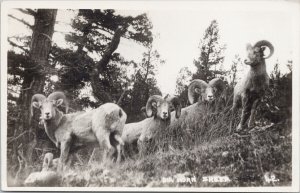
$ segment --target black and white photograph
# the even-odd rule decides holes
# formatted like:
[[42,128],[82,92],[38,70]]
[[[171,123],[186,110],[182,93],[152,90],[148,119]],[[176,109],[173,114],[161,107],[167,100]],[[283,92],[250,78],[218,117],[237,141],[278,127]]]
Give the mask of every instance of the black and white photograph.
[[300,67],[300,1],[289,0],[265,1],[204,1],[197,1],[1,1],[1,190],[9,191],[209,191],[247,192],[251,191],[288,192],[299,191],[299,153]]

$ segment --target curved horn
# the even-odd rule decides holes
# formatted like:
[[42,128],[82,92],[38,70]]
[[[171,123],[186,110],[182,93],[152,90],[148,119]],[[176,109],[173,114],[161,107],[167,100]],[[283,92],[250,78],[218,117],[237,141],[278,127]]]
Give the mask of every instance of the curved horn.
[[52,93],[46,98],[51,101],[52,100],[57,101],[55,100],[62,99],[63,99],[63,103],[66,109],[65,110],[66,113],[68,113],[69,105],[66,97],[64,93],[60,91],[57,91]]
[[179,98],[175,96],[176,97],[171,97],[169,100],[173,105],[175,108],[176,113],[175,116],[177,119],[180,117],[181,113],[181,107],[182,109],[181,104],[181,103]]
[[[190,104],[193,104],[194,102],[194,95],[196,91],[194,90],[196,89],[205,90],[208,84],[204,81],[199,79],[194,79],[196,80],[193,80],[190,84],[188,88],[188,97]],[[199,92],[196,93],[200,94]]]
[[153,108],[152,104],[153,102],[157,102],[162,100],[164,99],[160,96],[158,95],[154,95],[150,97],[149,98],[146,105],[146,115],[149,117],[153,116],[153,113],[152,106]]
[[224,90],[225,86],[225,84],[223,80],[219,78],[215,78],[211,80],[208,84],[212,87],[218,88],[216,89],[221,92],[222,91]]
[[255,47],[259,47],[259,48],[263,46],[267,47],[270,49],[270,53],[267,57],[263,57],[266,59],[269,58],[273,55],[274,51],[274,47],[273,46],[269,41],[265,40],[260,40],[262,41],[258,41],[254,46]]
[[43,94],[36,94],[32,96],[31,100],[31,104],[30,113],[32,118],[33,114],[33,104],[32,106],[33,102],[41,102],[47,99],[46,98]]

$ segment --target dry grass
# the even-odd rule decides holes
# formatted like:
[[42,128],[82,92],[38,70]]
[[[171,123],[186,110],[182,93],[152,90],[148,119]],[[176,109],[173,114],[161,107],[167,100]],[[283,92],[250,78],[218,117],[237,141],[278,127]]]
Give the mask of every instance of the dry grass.
[[[72,170],[65,173],[63,177],[62,186],[82,186],[86,187],[113,186],[140,187],[151,186],[149,187],[166,186],[172,187],[181,186],[195,187],[218,186],[272,186],[291,185],[292,152],[291,129],[291,119],[284,119],[275,124],[264,118],[258,113],[258,119],[257,126],[249,135],[243,136],[237,136],[231,131],[238,123],[239,118],[238,114],[232,115],[229,111],[231,101],[226,101],[225,105],[218,107],[202,105],[196,105],[196,109],[197,113],[192,116],[188,116],[182,115],[184,120],[180,123],[159,132],[157,136],[148,146],[148,154],[141,157],[134,155],[118,165],[112,164],[104,164],[96,160],[87,165],[88,157],[84,160],[84,164],[73,166]],[[189,178],[195,177],[196,181],[191,183],[185,182],[163,182],[164,178],[178,179],[178,176]],[[226,176],[231,180],[227,182],[208,182],[202,180],[210,176]],[[265,174],[273,174],[279,181],[269,183],[264,179]],[[35,170],[41,166],[30,170]]]

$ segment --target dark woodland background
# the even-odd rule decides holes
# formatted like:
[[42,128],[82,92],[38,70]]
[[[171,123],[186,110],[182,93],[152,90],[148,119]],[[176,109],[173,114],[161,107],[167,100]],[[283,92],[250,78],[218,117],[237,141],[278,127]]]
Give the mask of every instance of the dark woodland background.
[[[45,9],[20,9],[19,12],[34,17],[34,25],[12,15],[10,17],[22,23],[33,32],[31,36],[17,37],[8,37],[8,42],[12,47],[8,52],[8,86],[7,165],[9,185],[21,185],[22,180],[31,172],[40,169],[43,157],[46,152],[52,152],[58,157],[59,152],[48,138],[42,127],[38,125],[39,112],[35,109],[33,118],[30,117],[30,109],[31,97],[37,93],[49,94],[56,90],[64,91],[70,102],[71,112],[79,111],[89,107],[94,108],[106,102],[114,102],[120,105],[128,115],[127,122],[135,122],[146,118],[141,111],[150,95],[162,93],[157,85],[155,74],[158,66],[164,63],[162,56],[153,48],[152,43],[155,37],[152,31],[152,24],[145,13],[135,17],[117,15],[114,10],[79,10],[71,25],[75,32],[65,34],[65,40],[70,48],[60,48],[52,40],[53,33],[61,33],[55,31],[57,10]],[[163,131],[153,147],[158,150],[143,158],[132,158],[123,162],[120,167],[111,168],[108,179],[102,176],[104,168],[96,161],[91,165],[87,164],[92,150],[88,149],[77,153],[74,169],[77,173],[66,177],[63,186],[176,186],[177,184],[162,184],[159,178],[186,172],[195,175],[199,181],[195,184],[178,184],[182,186],[234,186],[291,185],[291,124],[292,90],[292,61],[282,64],[277,63],[270,76],[270,87],[258,110],[257,120],[258,130],[250,136],[243,138],[234,138],[229,123],[232,118],[238,124],[238,116],[231,117],[226,113],[231,106],[233,88],[237,81],[236,75],[243,64],[238,52],[229,72],[222,69],[225,46],[219,43],[220,36],[217,21],[213,20],[204,33],[199,35],[199,57],[193,61],[198,70],[193,74],[187,67],[180,70],[176,84],[176,92],[181,100],[183,107],[188,106],[187,93],[188,80],[199,78],[208,81],[216,77],[222,77],[226,83],[226,105],[219,113],[207,108],[204,114],[195,115],[195,119],[189,123],[189,131],[185,130],[188,125],[180,125]],[[141,61],[128,61],[116,50],[123,39],[129,40],[146,48]],[[226,184],[219,183],[209,184],[201,181],[202,176],[216,175],[228,175],[232,181]],[[263,177],[266,172],[273,172],[280,182],[266,183]],[[86,87],[91,88],[93,101],[86,95],[79,95]],[[283,65],[288,65],[290,72],[283,75],[278,68]],[[57,76],[59,81],[52,81],[51,76]],[[98,60],[91,57],[91,53],[98,55]],[[128,76],[128,69],[132,70],[133,74]]]

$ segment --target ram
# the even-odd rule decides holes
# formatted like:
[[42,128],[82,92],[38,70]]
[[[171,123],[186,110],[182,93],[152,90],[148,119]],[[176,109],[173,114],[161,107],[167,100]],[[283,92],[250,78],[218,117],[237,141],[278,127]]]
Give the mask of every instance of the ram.
[[[104,159],[106,159],[107,155],[112,156],[112,155],[116,149],[118,153],[116,161],[120,161],[120,156],[121,146],[124,144],[121,138],[123,128],[125,124],[127,117],[126,113],[117,105],[113,103],[108,103],[104,104],[99,107],[88,112],[80,112],[65,114],[57,108],[64,103],[65,97],[53,97],[58,92],[54,92],[48,96],[48,98],[39,94],[33,96],[32,98],[38,98],[38,101],[33,101],[32,106],[36,108],[40,109],[45,130],[49,138],[59,147],[61,152],[60,157],[60,166],[66,163],[68,159],[70,148],[74,149],[86,145],[93,145],[97,144],[104,148]],[[115,147],[111,145],[111,139],[113,138],[118,142]],[[61,96],[61,92],[57,95]]]
[[156,134],[159,129],[163,129],[167,127],[170,123],[171,119],[171,110],[175,108],[175,118],[179,118],[181,114],[181,105],[179,99],[176,97],[164,98],[158,95],[154,95],[148,98],[145,110],[146,114],[149,118],[144,119],[144,120],[139,122],[126,124],[123,131],[122,136],[122,140],[127,144],[131,144],[137,141],[138,143],[139,149],[143,149],[144,142],[153,138]]
[[[69,103],[64,93],[60,91],[56,91],[55,93],[51,94],[48,96],[49,100],[56,100],[60,98],[61,99],[63,99],[63,104],[61,106],[65,108],[65,113],[67,114],[69,111]],[[36,94],[32,97],[31,102],[31,104],[34,102],[39,102],[37,101],[43,100],[43,99],[45,96],[41,94]],[[31,116],[29,117],[32,118],[33,114],[33,108],[35,108],[31,105],[30,112]],[[43,124],[43,120],[41,116],[40,118],[40,120],[39,124]]]
[[[193,80],[190,84],[188,88],[188,96],[189,102],[191,105],[182,109],[182,115],[180,119],[176,119],[172,119],[171,125],[176,124],[179,122],[183,121],[187,118],[192,118],[194,113],[199,113],[197,112],[202,110],[200,109],[199,104],[205,103],[209,105],[210,105],[221,97],[221,95],[225,87],[225,84],[222,79],[218,78],[214,78],[208,83],[202,80],[198,79]],[[175,116],[172,112],[172,118]]]
[[[269,77],[266,70],[266,64],[265,59],[270,58],[274,52],[274,47],[269,41],[263,40],[259,41],[253,46],[251,44],[247,44],[247,50],[248,56],[244,63],[250,66],[250,68],[248,72],[240,82],[238,82],[234,89],[234,96],[232,110],[234,113],[242,104],[242,110],[241,119],[239,124],[236,129],[237,132],[244,130],[247,126],[247,121],[249,118],[248,129],[254,126],[255,113],[259,100],[263,97],[265,92],[269,85]],[[264,56],[264,51],[266,47],[271,51],[267,57]]]
[[[180,119],[174,119],[175,115],[172,111],[171,116],[171,122],[169,128],[170,132],[177,128],[181,128],[181,130],[184,130],[183,133],[189,133],[193,128],[198,127],[196,124],[197,122],[205,119],[205,118],[211,110],[213,106],[214,107],[219,106],[220,100],[223,96],[223,92],[225,88],[225,84],[223,80],[219,78],[214,78],[208,83],[202,80],[198,79],[193,80],[190,84],[188,88],[188,98],[191,105],[184,108],[182,108],[181,115]],[[195,135],[192,132],[191,135]]]
[[[221,94],[222,91],[224,90],[225,86],[224,82],[219,78],[214,78],[208,83],[200,79],[196,79],[191,82],[188,88],[188,97],[190,104],[193,104],[198,101],[200,102],[203,101],[210,103],[211,103],[217,99]],[[195,99],[195,94],[198,94],[199,96],[197,101],[193,99]]]

